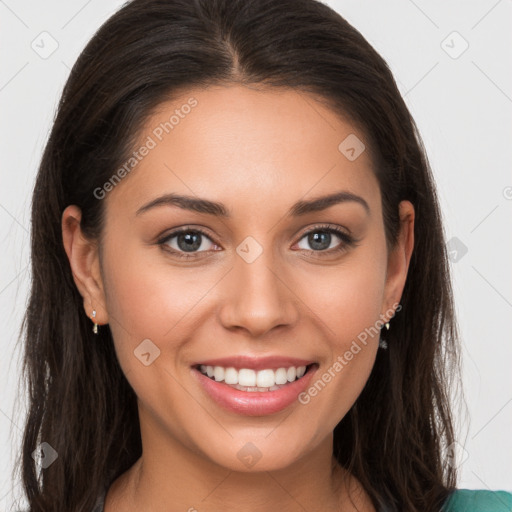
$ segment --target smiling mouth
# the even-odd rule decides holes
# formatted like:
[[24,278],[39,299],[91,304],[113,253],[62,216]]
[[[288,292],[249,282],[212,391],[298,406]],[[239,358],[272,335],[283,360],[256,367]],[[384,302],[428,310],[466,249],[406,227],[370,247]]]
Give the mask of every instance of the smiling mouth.
[[306,366],[291,367],[282,367],[275,370],[271,369],[266,369],[257,371],[245,368],[239,370],[232,367],[228,367],[197,365],[192,367],[211,380],[221,383],[237,390],[249,392],[261,392],[276,391],[293,383],[301,379],[312,370],[318,367],[318,363],[313,363]]

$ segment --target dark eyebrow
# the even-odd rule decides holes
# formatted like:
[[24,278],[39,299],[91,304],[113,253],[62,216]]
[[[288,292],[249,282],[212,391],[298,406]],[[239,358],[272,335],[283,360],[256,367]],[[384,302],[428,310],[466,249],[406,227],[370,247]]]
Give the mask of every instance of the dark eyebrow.
[[[137,216],[153,208],[160,206],[176,206],[182,209],[208,214],[220,217],[229,218],[231,217],[230,213],[222,203],[194,197],[170,193],[159,197],[146,204],[137,210],[136,214]],[[347,191],[341,191],[336,193],[306,201],[302,200],[294,204],[289,210],[288,215],[295,217],[326,209],[333,205],[345,202],[356,202],[362,205],[368,214],[371,212],[367,202],[361,197]]]
[[333,205],[345,202],[355,202],[361,204],[364,208],[367,214],[370,214],[370,208],[366,200],[359,196],[347,191],[341,191],[339,192],[307,201],[299,201],[293,205],[289,212],[289,215],[294,216],[299,216],[326,209]]
[[230,215],[224,205],[220,203],[204,199],[200,199],[195,197],[171,193],[158,197],[137,210],[136,215],[139,215],[150,209],[160,206],[166,205],[169,206],[176,206],[183,209],[228,218]]

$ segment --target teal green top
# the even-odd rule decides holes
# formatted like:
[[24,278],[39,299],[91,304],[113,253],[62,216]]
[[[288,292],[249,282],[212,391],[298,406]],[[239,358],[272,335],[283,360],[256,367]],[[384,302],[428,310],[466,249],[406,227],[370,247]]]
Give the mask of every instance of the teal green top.
[[512,493],[505,491],[476,490],[464,489],[457,489],[449,495],[443,506],[442,512],[512,512]]

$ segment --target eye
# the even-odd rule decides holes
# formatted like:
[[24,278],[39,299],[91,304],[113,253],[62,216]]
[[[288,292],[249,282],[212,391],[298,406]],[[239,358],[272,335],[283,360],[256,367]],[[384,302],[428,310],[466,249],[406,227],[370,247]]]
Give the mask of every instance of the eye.
[[158,241],[158,243],[177,256],[185,258],[194,258],[198,252],[206,252],[212,249],[210,247],[215,245],[207,234],[203,231],[197,228],[181,228],[170,233]]
[[[298,243],[299,248],[311,252],[335,253],[347,250],[349,248],[357,245],[355,239],[340,228],[336,226],[329,225],[325,226],[316,226],[304,234]],[[336,238],[342,241],[341,243],[336,243]],[[306,241],[301,247],[302,240]],[[308,245],[312,248],[305,247],[304,245]]]
[[[314,227],[305,233],[304,233],[297,244],[300,249],[312,253],[327,255],[342,252],[358,245],[356,239],[342,230],[340,227],[333,225],[322,225]],[[198,228],[183,227],[176,230],[159,239],[157,243],[179,258],[190,259],[199,257],[199,253],[207,253],[211,251],[216,251],[218,247],[211,239],[206,232]],[[311,249],[303,246],[302,240],[311,247]],[[336,238],[342,241],[336,244]]]

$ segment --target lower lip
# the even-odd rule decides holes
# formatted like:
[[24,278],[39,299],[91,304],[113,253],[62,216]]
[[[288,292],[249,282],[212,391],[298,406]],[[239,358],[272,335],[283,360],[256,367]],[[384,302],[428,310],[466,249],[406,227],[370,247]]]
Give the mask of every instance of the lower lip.
[[276,413],[291,405],[297,398],[309,385],[313,376],[319,367],[315,363],[302,378],[287,384],[275,391],[251,392],[240,391],[222,382],[215,381],[203,374],[196,368],[192,368],[193,373],[209,396],[222,407],[229,411],[249,416],[261,416]]

